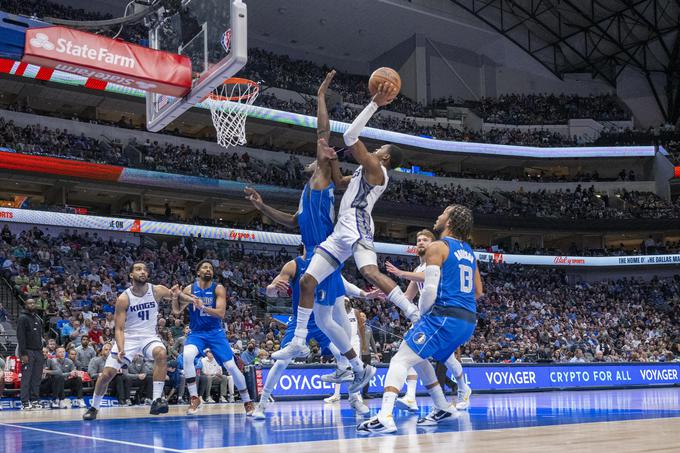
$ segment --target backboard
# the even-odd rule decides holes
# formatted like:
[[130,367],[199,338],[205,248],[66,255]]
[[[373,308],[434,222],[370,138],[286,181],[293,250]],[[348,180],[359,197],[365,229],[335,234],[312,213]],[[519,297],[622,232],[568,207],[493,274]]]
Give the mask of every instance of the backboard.
[[146,99],[147,129],[156,132],[162,129],[187,110],[204,99],[218,86],[241,69],[247,61],[247,8],[243,0],[177,0],[168,3],[178,5],[175,10],[161,9],[154,20],[150,33],[149,41],[152,48],[186,55],[191,59],[194,76],[192,88],[183,98],[175,98],[154,93],[147,92]]

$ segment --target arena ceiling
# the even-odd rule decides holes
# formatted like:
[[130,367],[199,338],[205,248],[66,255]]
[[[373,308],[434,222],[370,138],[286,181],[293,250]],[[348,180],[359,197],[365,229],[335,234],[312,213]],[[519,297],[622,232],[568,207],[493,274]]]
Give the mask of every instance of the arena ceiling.
[[[603,79],[615,87],[618,76],[627,68],[634,68],[644,74],[666,120],[676,122],[680,114],[680,1],[676,0],[449,0],[513,42],[559,78],[567,73],[584,72]],[[662,93],[652,80],[654,73],[664,75],[666,83]]]

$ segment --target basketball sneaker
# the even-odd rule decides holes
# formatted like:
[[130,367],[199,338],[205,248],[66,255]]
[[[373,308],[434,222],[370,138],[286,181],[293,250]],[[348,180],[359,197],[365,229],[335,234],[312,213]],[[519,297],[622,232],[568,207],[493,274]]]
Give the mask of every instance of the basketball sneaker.
[[364,417],[370,414],[370,409],[364,404],[362,399],[359,394],[351,394],[349,400],[350,406],[354,409],[357,414]]
[[288,360],[293,359],[299,357],[306,357],[310,352],[305,340],[297,337],[294,337],[292,341],[285,347],[271,354],[271,358],[275,360]]
[[59,401],[59,408],[62,409],[67,409],[71,407],[70,401],[65,399],[63,399]]
[[255,410],[255,406],[254,402],[250,401],[246,402],[245,401],[244,405],[246,416],[253,416]]
[[98,410],[94,407],[90,407],[83,416],[83,420],[88,421],[94,420],[96,419],[98,414]]
[[24,402],[26,403],[22,403],[21,411],[29,411],[36,410],[31,402]]
[[196,414],[201,404],[201,400],[200,397],[196,396],[191,396],[189,409],[188,407],[187,411],[187,415],[192,415]]
[[366,435],[371,433],[382,434],[394,433],[398,430],[391,414],[384,418],[378,415],[362,423],[357,426],[357,433]]
[[350,394],[359,392],[376,374],[376,368],[370,365],[365,365],[363,372],[358,373],[354,373],[354,378],[352,383],[348,387],[348,391]]
[[341,384],[345,382],[349,382],[353,381],[353,372],[350,366],[346,369],[342,369],[338,368],[332,373],[323,375],[319,378],[324,382]]
[[410,399],[405,396],[396,400],[395,404],[398,409],[405,410],[412,412],[418,412],[419,408],[417,403],[414,399]]
[[169,409],[168,403],[165,398],[158,398],[152,402],[149,414],[153,415],[157,415],[161,414],[168,413]]
[[264,420],[266,417],[265,413],[267,405],[268,404],[262,401],[261,401],[256,407],[252,415],[255,420]]
[[338,394],[334,394],[324,399],[324,403],[328,404],[332,404],[340,401],[341,400],[341,396]]
[[457,412],[455,405],[451,404],[446,410],[439,409],[434,407],[429,414],[421,418],[417,421],[417,425],[422,426],[435,426],[441,422],[456,416]]
[[469,400],[472,393],[471,387],[467,386],[464,390],[459,387],[457,394],[456,410],[465,410],[469,408],[470,404]]

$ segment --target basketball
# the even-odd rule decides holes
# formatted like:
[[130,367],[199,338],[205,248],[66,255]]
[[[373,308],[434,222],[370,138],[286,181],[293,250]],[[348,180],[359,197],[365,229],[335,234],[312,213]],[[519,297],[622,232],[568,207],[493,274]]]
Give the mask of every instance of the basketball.
[[397,71],[391,68],[386,67],[382,67],[375,70],[371,75],[369,81],[369,91],[372,97],[377,93],[378,88],[381,83],[387,82],[391,84],[397,88],[397,92],[394,97],[398,94],[401,88],[401,79]]

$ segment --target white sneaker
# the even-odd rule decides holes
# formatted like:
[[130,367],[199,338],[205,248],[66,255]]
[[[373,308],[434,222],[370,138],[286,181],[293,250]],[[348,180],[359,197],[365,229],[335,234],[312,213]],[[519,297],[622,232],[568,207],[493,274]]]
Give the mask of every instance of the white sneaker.
[[275,360],[288,360],[293,359],[299,357],[306,357],[310,352],[309,348],[304,340],[297,337],[294,337],[292,341],[285,347],[271,354],[271,358]]
[[266,409],[266,403],[260,402],[256,407],[252,415],[253,419],[258,420],[264,420],[266,417],[265,411]]
[[227,403],[227,399],[224,396],[220,396],[219,401],[217,402],[222,403]]
[[51,400],[50,407],[52,409],[60,409],[60,404],[59,400],[53,400],[52,402]]
[[228,403],[235,403],[235,398],[233,394],[231,395],[229,395],[228,399]]
[[465,410],[469,408],[470,404],[469,400],[472,393],[472,389],[468,386],[463,390],[461,390],[459,385],[459,389],[457,393],[456,410]]
[[357,426],[357,434],[370,434],[372,433],[381,434],[395,433],[397,430],[396,424],[394,422],[392,415],[388,415],[387,417],[383,418],[378,415],[364,422]]
[[68,400],[64,399],[59,401],[59,408],[62,409],[67,409],[71,407],[70,403]]
[[363,387],[375,376],[376,372],[376,368],[370,365],[365,365],[364,369],[362,373],[354,373],[354,379],[352,383],[348,386],[348,392],[351,394],[360,392]]
[[405,410],[412,412],[418,412],[419,408],[417,403],[414,399],[410,399],[405,396],[396,400],[395,404],[398,409]]
[[74,401],[76,402],[75,403],[74,407],[81,408],[86,408],[86,405],[83,399],[78,399]]
[[341,400],[341,396],[338,394],[334,394],[324,399],[324,403],[329,404],[331,404],[339,402]]
[[437,425],[441,422],[456,416],[457,412],[455,405],[451,404],[446,410],[442,410],[437,408],[433,408],[429,414],[425,417],[421,418],[417,421],[417,425],[422,426],[433,426]]
[[336,383],[340,384],[345,382],[349,382],[353,381],[354,374],[351,368],[343,369],[337,368],[334,372],[329,374],[323,375],[320,378],[322,382]]
[[370,414],[370,410],[364,403],[360,395],[355,393],[354,395],[350,395],[349,399],[350,405],[355,411],[359,415],[364,417]]

